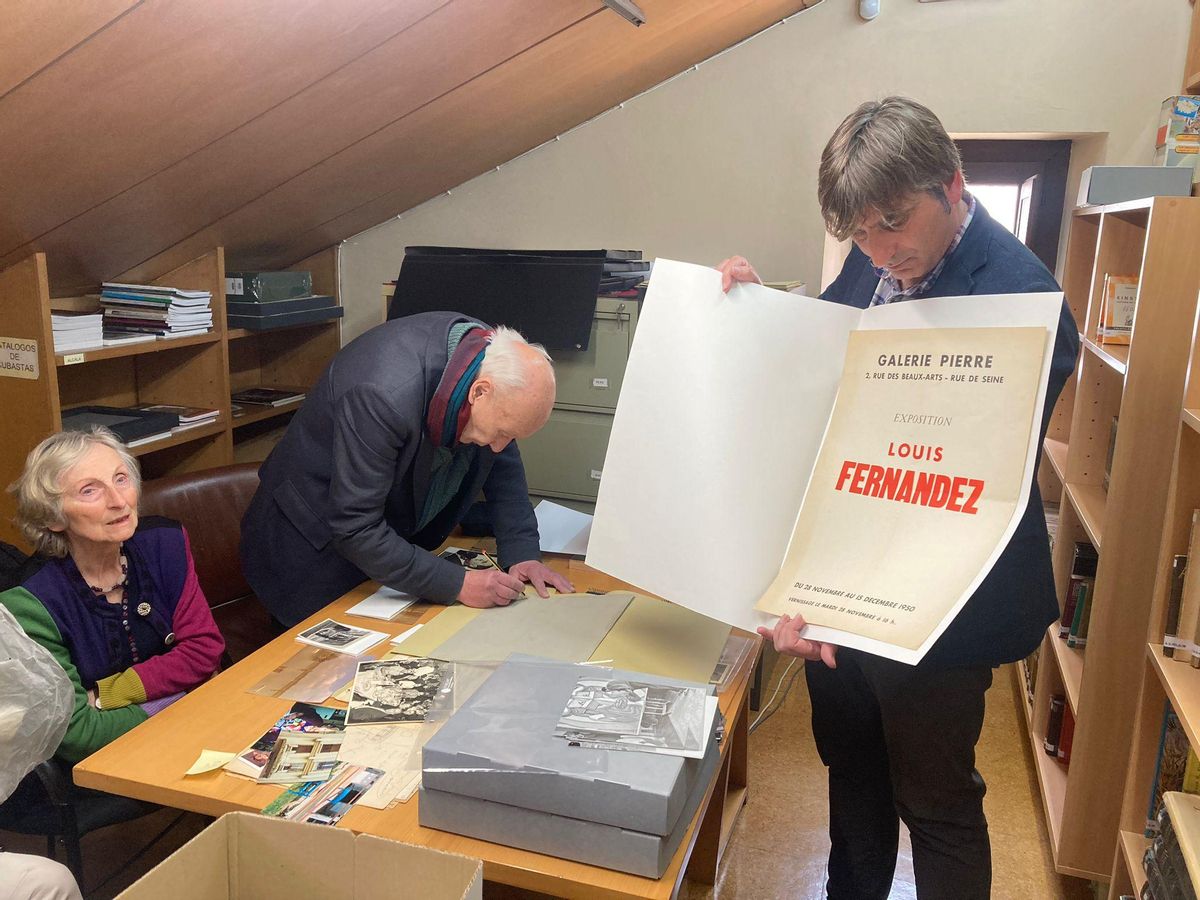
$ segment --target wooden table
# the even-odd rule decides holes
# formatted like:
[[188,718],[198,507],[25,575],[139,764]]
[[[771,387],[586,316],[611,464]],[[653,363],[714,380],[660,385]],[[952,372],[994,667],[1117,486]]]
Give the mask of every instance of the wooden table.
[[[344,611],[374,590],[372,583],[357,588],[74,767],[76,784],[215,817],[230,811],[259,811],[281,792],[278,785],[261,785],[217,771],[187,778],[183,775],[203,749],[240,751],[262,734],[294,701],[251,694],[247,690],[301,648],[294,636],[327,616],[398,635],[407,625],[343,617]],[[558,896],[596,898],[675,897],[684,876],[707,885],[715,882],[720,856],[747,794],[748,690],[756,654],[747,654],[719,699],[727,724],[720,767],[680,847],[663,877],[657,881],[419,826],[416,797],[387,810],[354,807],[340,823],[355,831],[483,859],[485,879]],[[626,584],[565,557],[551,557],[546,562],[571,579],[577,590],[629,590]],[[428,621],[445,607],[429,605],[419,621]],[[381,656],[389,646],[385,641],[370,652]]]

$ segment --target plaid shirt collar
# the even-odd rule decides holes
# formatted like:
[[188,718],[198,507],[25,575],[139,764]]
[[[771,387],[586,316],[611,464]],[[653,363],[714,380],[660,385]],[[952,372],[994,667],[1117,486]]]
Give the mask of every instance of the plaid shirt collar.
[[976,208],[976,202],[973,196],[967,193],[968,207],[964,219],[943,256],[930,272],[922,280],[907,288],[902,288],[899,281],[882,268],[873,268],[880,281],[868,306],[873,307],[896,301],[911,299],[921,296],[929,290],[943,270],[948,259],[960,243],[973,218]]

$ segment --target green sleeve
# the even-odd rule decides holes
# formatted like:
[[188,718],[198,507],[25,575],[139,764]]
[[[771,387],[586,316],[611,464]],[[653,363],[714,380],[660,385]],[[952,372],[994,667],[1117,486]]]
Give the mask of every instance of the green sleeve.
[[57,757],[73,765],[131,729],[147,718],[146,713],[137,705],[109,710],[98,710],[89,704],[86,690],[55,622],[40,601],[25,588],[19,587],[0,593],[0,602],[13,614],[29,637],[49,651],[60,664],[72,683],[74,691],[74,707],[68,729],[56,753]]

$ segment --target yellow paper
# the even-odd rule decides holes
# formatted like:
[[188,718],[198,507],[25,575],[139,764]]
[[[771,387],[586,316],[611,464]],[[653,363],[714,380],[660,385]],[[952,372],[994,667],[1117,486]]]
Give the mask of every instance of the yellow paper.
[[408,656],[427,657],[430,652],[456,633],[479,614],[482,610],[458,604],[447,607],[431,620],[427,622],[414,634],[394,646],[394,651]]
[[665,601],[636,594],[634,598],[592,656],[590,661],[612,660],[607,664],[614,668],[707,684],[719,659],[730,630],[730,626]]
[[186,771],[184,775],[198,775],[218,769],[234,759],[238,754],[234,752],[226,752],[204,749],[194,764]]

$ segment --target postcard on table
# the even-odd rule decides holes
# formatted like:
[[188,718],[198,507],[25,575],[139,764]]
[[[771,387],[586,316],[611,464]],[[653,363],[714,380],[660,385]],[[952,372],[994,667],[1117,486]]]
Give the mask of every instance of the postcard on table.
[[261,783],[274,783],[289,784],[297,782],[326,781],[337,762],[343,739],[343,733],[316,733],[280,732],[263,769],[257,780]]
[[360,662],[356,676],[347,714],[347,725],[388,724],[424,721],[433,702],[444,688],[443,682],[449,670],[447,664],[438,660],[418,658],[396,658],[384,660]]
[[331,619],[325,620],[300,633],[295,639],[303,643],[345,654],[355,655],[360,654],[390,636],[386,633],[357,628],[337,622]]
[[340,820],[384,773],[374,769],[339,763],[326,782],[304,782],[293,784],[262,811],[264,815],[312,824],[325,825],[336,825]]
[[295,703],[275,724],[223,768],[230,773],[256,779],[260,776],[280,733],[337,733],[344,730],[346,711],[330,707],[312,705],[305,703]]

